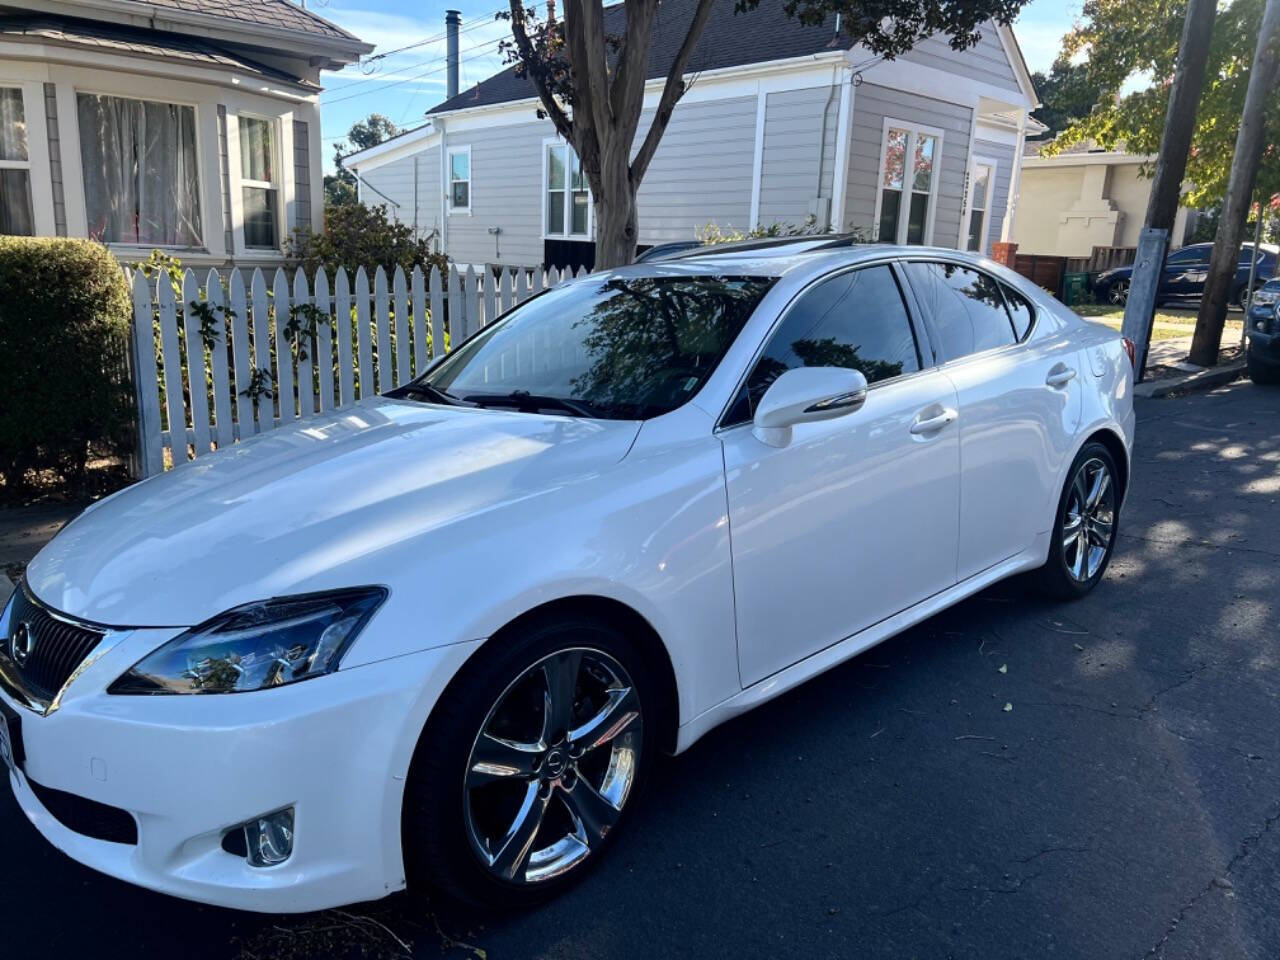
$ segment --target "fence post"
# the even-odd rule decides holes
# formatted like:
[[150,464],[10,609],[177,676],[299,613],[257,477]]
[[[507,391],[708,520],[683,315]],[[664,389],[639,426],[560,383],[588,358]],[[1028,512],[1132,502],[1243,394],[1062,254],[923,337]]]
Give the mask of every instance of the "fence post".
[[325,322],[319,322],[316,337],[316,366],[319,385],[319,404],[321,411],[328,412],[334,409],[334,388],[332,334],[333,320],[327,275],[323,267],[317,270],[314,287],[314,306],[325,318]]
[[432,362],[445,354],[446,348],[445,329],[444,324],[445,314],[443,285],[444,281],[440,269],[436,266],[432,266],[429,276],[429,283],[431,318],[430,318],[432,349],[431,358]]
[[335,279],[335,322],[337,329],[339,379],[338,403],[344,407],[354,402],[354,374],[351,311],[351,296],[348,276],[345,268],[338,268]]
[[167,276],[161,273],[157,281],[157,294],[166,400],[166,405],[172,461],[175,466],[187,460],[186,415],[183,397],[183,388],[175,300],[171,284]]
[[221,278],[217,270],[210,270],[206,276],[205,294],[215,319],[215,327],[210,357],[211,363],[215,426],[214,437],[218,448],[231,445],[235,440],[232,421],[228,361],[228,335],[227,314]]
[[396,265],[392,283],[395,319],[395,385],[399,386],[410,379],[410,343],[407,289],[405,273],[402,266]]
[[478,285],[474,267],[469,265],[466,269],[464,299],[465,303],[463,328],[465,332],[465,336],[469,336],[480,329],[481,321],[478,302]]
[[[305,419],[314,415],[315,411],[313,370],[315,358],[315,345],[311,341],[311,323],[306,323],[295,334],[298,343],[296,365],[298,408],[301,418]],[[290,320],[294,320],[295,311],[304,310],[311,304],[310,294],[305,271],[300,268],[294,272],[293,299]]]
[[458,272],[455,265],[449,265],[448,270],[447,290],[448,304],[448,339],[450,348],[455,348],[465,337],[465,311]]
[[133,311],[132,338],[132,367],[138,415],[138,450],[139,474],[144,478],[163,472],[163,446],[153,323],[153,307],[149,284],[141,270],[134,272],[132,279]]
[[253,366],[258,374],[257,380],[260,390],[254,399],[256,424],[258,433],[274,428],[274,395],[278,388],[273,379],[270,346],[270,311],[265,279],[260,268],[255,268],[251,279],[252,313],[254,350]]
[[229,297],[233,331],[232,336],[236,421],[239,435],[237,439],[244,439],[258,432],[254,416],[253,398],[247,393],[250,387],[252,366],[250,354],[248,311],[244,281],[240,269],[232,269],[229,280]]
[[286,327],[291,315],[289,286],[283,268],[277,268],[274,278],[273,292],[277,375],[276,380],[276,393],[280,422],[282,426],[292,422],[298,417],[295,402],[293,369],[294,363],[292,346]]
[[376,343],[375,352],[377,376],[377,393],[386,392],[391,386],[394,356],[390,341],[390,331],[387,277],[383,266],[378,266],[375,272],[374,288],[376,327]]
[[356,271],[354,295],[357,318],[357,338],[359,369],[359,396],[361,400],[375,393],[369,310],[370,306],[369,287],[367,275],[362,265]]
[[420,265],[414,267],[411,278],[413,346],[413,377],[419,376],[426,368],[429,362],[429,355],[427,346],[426,305],[423,270]]

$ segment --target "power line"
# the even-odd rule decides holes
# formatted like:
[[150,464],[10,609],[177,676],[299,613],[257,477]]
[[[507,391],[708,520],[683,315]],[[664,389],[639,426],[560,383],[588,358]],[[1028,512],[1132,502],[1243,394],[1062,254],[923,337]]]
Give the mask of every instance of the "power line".
[[[365,90],[328,100],[321,101],[321,105],[325,106],[360,97],[432,75],[447,69],[449,64],[445,63],[428,70],[379,85]],[[501,37],[475,45],[460,52],[460,55],[464,53],[471,53],[489,47],[494,47],[503,41],[506,37]]]

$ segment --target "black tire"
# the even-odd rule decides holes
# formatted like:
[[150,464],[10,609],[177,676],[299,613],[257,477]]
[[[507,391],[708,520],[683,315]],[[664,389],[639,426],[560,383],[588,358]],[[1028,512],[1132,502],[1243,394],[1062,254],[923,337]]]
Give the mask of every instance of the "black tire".
[[[597,618],[553,613],[521,624],[495,637],[471,658],[438,701],[420,739],[408,775],[402,817],[402,840],[409,886],[417,892],[430,887],[465,903],[486,908],[522,909],[553,899],[591,870],[615,840],[639,801],[656,753],[661,706],[653,672],[639,648],[626,633]],[[623,667],[640,701],[641,720],[638,768],[616,822],[581,861],[561,875],[535,882],[502,880],[484,864],[470,842],[464,805],[470,802],[463,784],[472,758],[471,750],[494,708],[520,678],[550,655],[578,647],[603,652]]]
[[1256,357],[1251,347],[1247,355],[1247,371],[1250,379],[1254,384],[1270,386],[1280,385],[1280,364],[1271,363]]
[[[1111,453],[1104,444],[1094,441],[1083,446],[1071,466],[1057,507],[1048,559],[1035,575],[1036,583],[1042,592],[1057,599],[1070,600],[1081,598],[1090,592],[1104,576],[1112,555],[1118,532],[1119,513],[1124,491],[1118,488],[1120,475]],[[1110,536],[1095,572],[1082,579],[1072,574],[1067,562],[1067,553],[1064,549],[1064,531],[1069,509],[1073,502],[1073,484],[1082,467],[1093,461],[1100,461],[1106,468],[1111,479],[1113,502]]]

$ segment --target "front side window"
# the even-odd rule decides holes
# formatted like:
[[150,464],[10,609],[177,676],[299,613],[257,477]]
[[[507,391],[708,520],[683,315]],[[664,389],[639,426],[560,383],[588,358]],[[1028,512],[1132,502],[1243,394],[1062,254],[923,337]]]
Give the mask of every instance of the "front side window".
[[244,243],[248,248],[274,248],[279,245],[278,222],[278,184],[275,159],[274,124],[269,120],[240,116],[239,123]]
[[939,133],[915,128],[889,121],[886,125],[879,185],[877,235],[880,241],[901,244],[924,244],[930,242],[931,226],[930,222],[937,184],[936,164],[940,156],[941,138]]
[[[667,413],[691,399],[703,385],[775,279],[770,278],[708,275],[704,276],[600,278],[555,287],[520,306],[460,346],[421,379],[419,389],[453,402],[537,412],[567,413],[612,419],[645,419]],[[416,388],[410,384],[404,395],[413,396]]]
[[921,362],[902,292],[890,266],[880,265],[850,271],[822,280],[804,292],[787,313],[751,373],[743,390],[726,419],[726,424],[749,421],[770,385],[786,371],[803,366],[833,366],[859,370],[870,384],[920,370]]
[[563,143],[549,143],[547,147],[546,168],[546,235],[552,237],[586,238],[589,234],[589,193],[586,179],[575,151]]
[[952,360],[977,352],[1015,343],[1014,328],[999,284],[984,273],[952,263],[916,261],[906,264],[911,283],[923,307],[929,314],[939,338],[941,351],[945,359]]
[[30,184],[30,169],[22,89],[0,87],[0,234],[15,235],[32,235],[34,231]]
[[80,93],[77,102],[89,235],[104,242],[176,247],[199,247],[202,234],[196,138],[196,115],[193,107],[144,100]]
[[1209,263],[1209,248],[1198,247],[1187,247],[1170,254],[1165,262],[1170,265],[1187,265],[1205,263]]
[[471,198],[470,191],[471,177],[470,166],[470,149],[451,150],[448,156],[450,209],[456,211],[469,211]]

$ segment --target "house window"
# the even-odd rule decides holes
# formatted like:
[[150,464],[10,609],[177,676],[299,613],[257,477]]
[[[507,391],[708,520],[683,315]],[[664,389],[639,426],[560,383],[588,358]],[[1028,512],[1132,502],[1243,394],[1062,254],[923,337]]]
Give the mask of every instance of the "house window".
[[984,160],[975,160],[973,171],[969,181],[969,211],[966,250],[982,253],[986,252],[990,208],[995,175],[994,163]]
[[239,135],[241,168],[243,236],[246,248],[275,248],[279,246],[278,219],[278,186],[274,126],[270,120],[241,116],[239,120]]
[[33,221],[30,184],[30,167],[27,146],[27,138],[22,89],[18,88],[0,88],[0,234],[17,235],[33,235]]
[[201,244],[200,194],[196,138],[196,116],[194,107],[149,101],[82,93],[77,95],[77,103],[89,236],[104,242],[174,247],[195,247]]
[[546,237],[585,238],[590,235],[590,202],[588,186],[576,153],[567,144],[551,142],[547,144],[545,172],[546,184]]
[[878,240],[903,244],[923,244],[931,241],[932,215],[937,189],[936,163],[941,154],[942,131],[917,128],[886,119],[877,203]]
[[451,212],[470,212],[471,193],[470,146],[449,151],[448,156],[449,188],[449,203]]

